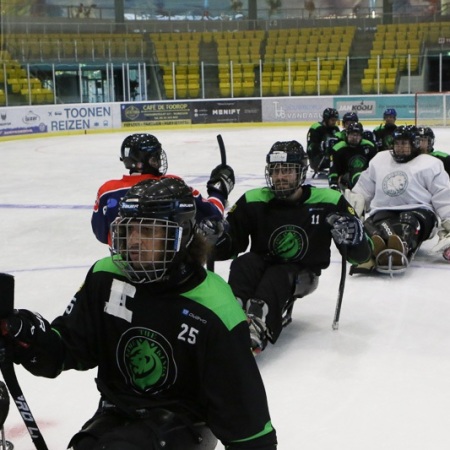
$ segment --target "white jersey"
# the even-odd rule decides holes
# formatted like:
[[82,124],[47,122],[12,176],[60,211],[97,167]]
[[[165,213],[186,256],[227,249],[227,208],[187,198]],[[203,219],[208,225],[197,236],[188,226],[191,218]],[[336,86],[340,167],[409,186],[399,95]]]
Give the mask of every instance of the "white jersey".
[[397,163],[391,155],[390,151],[381,151],[370,162],[368,167],[361,175],[352,191],[361,194],[369,207],[368,217],[382,210],[408,210],[416,208],[425,208],[435,212],[442,220],[450,219],[450,181],[449,176],[445,170],[442,162],[430,155],[422,154],[407,163]]

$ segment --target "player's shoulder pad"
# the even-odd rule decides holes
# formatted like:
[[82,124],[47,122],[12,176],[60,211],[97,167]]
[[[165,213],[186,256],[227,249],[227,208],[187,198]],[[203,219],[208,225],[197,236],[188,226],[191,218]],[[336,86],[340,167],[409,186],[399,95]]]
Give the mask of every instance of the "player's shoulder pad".
[[108,256],[96,262],[93,267],[92,270],[93,273],[102,272],[107,272],[113,274],[124,276],[125,276],[123,273],[114,263],[111,256]]
[[266,203],[273,199],[274,195],[273,191],[266,187],[252,189],[243,194],[245,195],[245,199],[247,203],[261,202]]
[[347,147],[347,142],[345,140],[341,140],[337,142],[332,148],[333,151],[338,151],[343,148]]
[[216,273],[208,271],[206,276],[202,283],[201,283],[191,290],[183,293],[181,295],[194,301],[200,304],[214,313],[224,324],[229,331],[241,322],[246,321],[246,317],[242,308],[236,299],[230,287],[226,281]]
[[336,190],[328,188],[322,188],[311,186],[310,192],[311,192],[310,196],[305,202],[306,204],[323,203],[329,203],[334,205],[338,204],[342,196],[340,192]]
[[375,148],[375,144],[372,142],[368,140],[364,139],[362,139],[360,143],[360,145],[364,145]]

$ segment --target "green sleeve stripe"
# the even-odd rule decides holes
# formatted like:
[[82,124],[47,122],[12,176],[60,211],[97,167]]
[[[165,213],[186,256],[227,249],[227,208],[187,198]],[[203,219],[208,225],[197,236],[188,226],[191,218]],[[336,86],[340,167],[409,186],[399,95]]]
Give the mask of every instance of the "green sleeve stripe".
[[247,438],[242,439],[233,441],[232,442],[236,443],[243,442],[247,442],[256,439],[260,437],[268,434],[272,432],[273,430],[273,428],[270,420],[269,422],[267,422],[263,430],[260,432],[254,435]]
[[214,314],[220,318],[228,330],[232,330],[238,324],[246,320],[246,315],[236,299],[229,285],[220,277],[216,274],[208,271],[207,276],[203,282],[190,291],[185,292],[181,295],[194,301],[211,310]]
[[124,273],[114,264],[111,256],[108,256],[96,262],[94,266],[93,271],[94,273],[103,271],[104,272],[108,272],[119,275],[124,276]]
[[305,204],[325,203],[329,203],[337,205],[341,197],[341,192],[331,189],[322,188],[318,188],[312,187],[311,190],[311,194],[309,198],[305,202]]
[[258,202],[268,203],[270,200],[274,198],[274,194],[273,193],[269,188],[265,187],[261,188],[258,188],[249,190],[245,194],[245,196],[247,203]]

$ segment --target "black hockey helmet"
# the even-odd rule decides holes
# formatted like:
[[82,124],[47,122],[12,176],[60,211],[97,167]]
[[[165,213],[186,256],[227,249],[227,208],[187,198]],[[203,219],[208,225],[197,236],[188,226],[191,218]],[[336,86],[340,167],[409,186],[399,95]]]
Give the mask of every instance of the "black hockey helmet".
[[327,121],[331,119],[339,119],[339,112],[334,108],[327,108],[323,111],[322,116],[323,120]]
[[351,122],[349,123],[359,122],[359,120],[358,115],[354,112],[349,112],[345,113],[342,119],[342,123],[344,126],[348,123]]
[[124,164],[126,168],[132,172],[148,173],[158,176],[164,175],[167,171],[167,156],[160,143],[156,137],[150,134],[144,133],[142,134],[133,134],[126,137],[121,146],[121,155],[120,159]]
[[373,132],[374,131],[368,130],[364,130],[362,134],[362,138],[371,142],[375,144],[376,140],[375,136]]
[[[274,192],[276,197],[280,198],[284,198],[288,197],[298,189],[305,181],[308,168],[308,159],[303,147],[299,142],[294,140],[290,141],[278,141],[274,143],[266,157],[266,163],[265,174],[267,186]],[[295,171],[296,176],[294,181],[287,183],[274,183],[273,176],[275,169],[288,172]]]
[[361,141],[362,140],[363,128],[362,124],[358,122],[351,122],[346,131],[346,142],[347,142],[349,146],[357,146]]
[[434,146],[435,139],[435,135],[433,131],[430,127],[419,126],[417,129],[417,133],[420,139],[421,138],[422,139],[427,138],[428,142],[427,148],[426,150],[427,152],[431,152],[433,150]]
[[119,267],[130,280],[136,282],[152,282],[162,280],[178,255],[178,262],[192,241],[196,230],[195,220],[196,206],[192,191],[182,179],[169,177],[158,180],[145,180],[132,187],[121,201],[119,205],[119,215],[111,226],[112,245],[111,250],[114,263]]
[[[393,148],[391,151],[392,156],[394,160],[400,163],[404,163],[409,161],[413,159],[420,154],[420,144],[417,127],[410,125],[406,126],[400,126],[396,128],[392,136],[393,138]],[[408,153],[407,151],[406,153],[404,148],[400,147],[399,141],[406,141],[410,144]]]

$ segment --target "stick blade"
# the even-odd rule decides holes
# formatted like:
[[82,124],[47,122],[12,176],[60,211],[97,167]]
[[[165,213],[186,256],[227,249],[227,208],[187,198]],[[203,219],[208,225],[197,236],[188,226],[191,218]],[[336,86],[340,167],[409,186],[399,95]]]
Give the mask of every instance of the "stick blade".
[[0,318],[6,317],[13,311],[14,307],[14,278],[12,275],[5,273],[0,273]]

